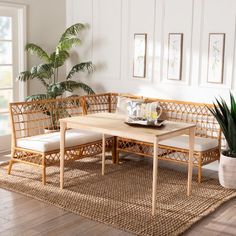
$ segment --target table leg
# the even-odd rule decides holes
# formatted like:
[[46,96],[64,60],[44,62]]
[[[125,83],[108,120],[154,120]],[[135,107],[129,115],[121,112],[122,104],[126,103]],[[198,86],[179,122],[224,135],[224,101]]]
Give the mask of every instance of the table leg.
[[106,174],[105,173],[105,143],[106,145],[105,140],[106,142],[105,138],[105,134],[102,134],[102,175]]
[[156,209],[156,197],[157,185],[157,181],[158,165],[158,139],[156,136],[154,139],[153,159],[153,184],[152,189],[153,187],[152,191],[153,189],[152,196],[152,215],[155,215]]
[[192,187],[192,179],[193,165],[193,161],[194,145],[195,131],[195,127],[189,129],[189,154],[188,171],[188,175],[187,192],[187,196],[190,196],[191,195]]
[[66,127],[66,123],[62,122],[60,124],[60,188],[63,189],[64,185],[64,164],[65,148],[65,137]]

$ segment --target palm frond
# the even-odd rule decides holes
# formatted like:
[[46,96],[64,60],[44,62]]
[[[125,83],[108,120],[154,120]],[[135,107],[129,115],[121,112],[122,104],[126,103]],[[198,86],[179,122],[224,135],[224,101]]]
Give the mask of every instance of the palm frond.
[[62,95],[65,91],[73,92],[73,90],[79,88],[83,90],[87,93],[90,94],[94,94],[94,91],[87,85],[81,82],[77,82],[72,80],[68,80],[66,81],[58,82],[49,86],[48,89],[48,93],[50,97],[51,98],[55,98]]
[[50,98],[57,98],[57,97],[62,95],[66,90],[60,85],[60,82],[55,83],[51,84],[50,84],[48,88],[47,93],[49,97]]
[[73,25],[66,29],[66,30],[62,35],[59,42],[60,43],[66,39],[70,39],[72,37],[77,35],[81,30],[85,28],[85,25],[80,23],[77,23]]
[[38,66],[33,66],[31,69],[31,71],[27,71],[21,72],[17,78],[19,80],[25,82],[32,79],[37,78],[42,82],[45,87],[49,86],[47,85],[49,84],[45,81],[45,77],[47,79],[51,77],[52,72],[50,68],[47,64],[43,64]]
[[47,98],[47,95],[45,94],[37,94],[35,95],[31,95],[26,97],[25,100],[26,101],[33,101],[42,100]]
[[68,59],[70,55],[67,51],[64,50],[60,51],[58,49],[58,52],[55,52],[50,55],[50,61],[53,66],[53,68],[57,68],[63,65],[64,65],[64,64],[67,58]]
[[34,78],[31,72],[29,71],[24,71],[20,73],[17,78],[19,80],[25,82]]
[[38,77],[41,78],[50,79],[53,74],[53,68],[52,64],[41,64],[37,66],[37,72],[36,72]]
[[40,65],[32,67],[31,70],[32,78],[38,78],[47,89],[48,86],[50,81],[46,82],[46,80],[49,80],[53,74],[53,70],[51,64],[40,64]]
[[70,39],[65,39],[59,43],[56,49],[56,51],[66,51],[70,50],[73,46],[77,46],[81,45],[81,40],[77,38],[68,38]]
[[81,82],[77,82],[72,80],[68,80],[66,81],[60,82],[63,83],[66,88],[66,91],[70,91],[71,92],[75,89],[80,89],[84,90],[87,94],[92,94],[96,93],[92,90],[91,86],[90,88],[87,84]]
[[37,45],[32,43],[28,43],[25,48],[26,51],[32,55],[34,55],[38,56],[38,57],[46,62],[49,62],[49,58],[50,59],[48,55],[41,47]]
[[72,68],[68,74],[66,78],[66,80],[68,80],[72,78],[74,74],[80,72],[80,71],[85,72],[89,72],[89,73],[93,72],[94,68],[94,66],[91,61],[87,62],[86,62],[78,64],[72,67]]

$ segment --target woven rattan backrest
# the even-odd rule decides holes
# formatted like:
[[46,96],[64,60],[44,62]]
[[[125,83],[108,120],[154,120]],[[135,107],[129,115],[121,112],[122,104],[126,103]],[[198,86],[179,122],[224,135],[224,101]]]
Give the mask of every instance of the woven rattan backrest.
[[111,93],[110,95],[111,99],[110,97],[111,105],[111,111],[113,114],[116,110],[117,106],[117,100],[118,94],[116,93]]
[[163,110],[163,117],[167,119],[172,121],[192,123],[196,124],[196,136],[212,138],[220,139],[220,128],[217,121],[214,117],[210,112],[207,107],[213,106],[209,104],[205,104],[190,102],[172,100],[152,99],[146,99],[146,102],[159,102],[159,103]]
[[[72,97],[59,99],[27,102],[10,103],[10,110],[12,122],[13,139],[31,136],[44,133],[44,128],[51,127],[57,128],[59,124],[58,120],[61,118],[85,114],[89,114],[103,112],[115,112],[117,104],[117,100],[118,94],[114,93],[106,93],[104,94],[97,94],[80,97]],[[152,99],[146,98],[146,102],[151,102],[158,101],[163,110],[163,112],[168,120],[181,122],[196,123],[196,135],[201,137],[220,138],[220,129],[218,123],[209,111],[206,106],[210,106],[212,105],[172,100]]]
[[111,95],[110,93],[106,93],[104,94],[97,94],[93,95],[83,96],[83,104],[85,108],[85,113],[88,114],[99,113],[106,112],[110,112],[112,111],[111,100]]
[[46,128],[50,127],[50,129],[57,129],[59,125],[59,119],[61,118],[79,115],[82,115],[83,110],[80,104],[80,97],[69,97],[71,98],[66,98],[46,100],[28,102],[24,102],[10,103],[9,106],[11,117],[12,123],[13,135],[14,139],[26,137],[40,134],[44,133]]

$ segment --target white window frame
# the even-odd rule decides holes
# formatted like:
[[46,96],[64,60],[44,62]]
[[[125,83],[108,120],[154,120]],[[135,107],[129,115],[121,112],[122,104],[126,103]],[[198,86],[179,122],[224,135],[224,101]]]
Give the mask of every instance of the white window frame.
[[[17,38],[18,44],[18,53],[17,57],[18,65],[18,69],[17,73],[19,73],[26,70],[27,60],[25,49],[27,35],[26,28],[26,23],[27,9],[26,5],[22,4],[6,3],[0,2],[0,7],[2,7],[8,9],[12,9],[16,10],[17,14],[18,32]],[[22,82],[18,81],[16,96],[13,95],[13,101],[23,101],[27,95],[27,83]],[[10,151],[11,135],[2,135],[4,136],[0,136],[0,153]]]

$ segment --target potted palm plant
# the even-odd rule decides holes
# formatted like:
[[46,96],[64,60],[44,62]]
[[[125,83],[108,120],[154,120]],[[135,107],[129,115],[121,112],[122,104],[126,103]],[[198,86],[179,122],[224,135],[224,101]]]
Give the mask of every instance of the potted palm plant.
[[92,72],[94,67],[91,61],[87,62],[82,62],[77,64],[73,66],[67,75],[64,81],[59,81],[59,68],[64,65],[66,61],[70,56],[70,51],[72,47],[81,45],[81,41],[78,37],[78,33],[85,28],[85,24],[78,23],[68,27],[65,31],[61,36],[59,41],[55,48],[55,51],[49,54],[41,47],[33,43],[28,43],[25,48],[27,53],[31,54],[36,56],[44,62],[29,69],[31,70],[21,72],[18,77],[19,80],[25,82],[29,80],[36,79],[42,83],[45,88],[45,93],[28,96],[25,101],[39,100],[44,99],[51,99],[56,98],[63,95],[67,91],[71,92],[75,89],[79,88],[90,94],[95,92],[86,84],[72,79],[74,75],[78,72]]
[[[59,41],[56,46],[54,52],[49,54],[41,47],[33,43],[28,43],[25,48],[26,52],[32,55],[36,56],[43,62],[38,65],[34,66],[29,70],[21,72],[18,77],[18,80],[25,82],[29,80],[36,79],[40,81],[45,88],[45,93],[36,94],[26,97],[26,101],[40,100],[47,99],[54,99],[62,96],[66,91],[71,92],[76,89],[81,89],[88,94],[92,94],[94,93],[93,89],[86,84],[82,82],[77,80],[73,80],[73,77],[76,73],[81,72],[89,73],[93,71],[94,67],[91,61],[85,62],[81,62],[73,66],[63,81],[61,79],[59,82],[59,68],[65,64],[66,60],[70,58],[70,51],[73,47],[81,45],[81,41],[78,37],[78,33],[85,28],[85,25],[78,23],[67,28],[61,36]],[[58,124],[59,124],[58,119],[66,113],[67,111],[59,109],[62,114],[58,114],[58,109],[52,109],[50,110],[42,105],[41,108],[42,112],[49,117],[51,117],[51,124],[49,128],[48,126],[46,132],[59,129]],[[59,102],[56,106],[60,106]]]
[[230,92],[230,108],[225,101],[221,97],[221,100],[216,99],[216,103],[215,103],[213,108],[209,108],[210,111],[214,116],[217,120],[223,133],[227,143],[227,147],[226,150],[223,150],[220,157],[219,172],[219,179],[220,183],[223,187],[236,189],[236,133],[236,104],[234,96]]

